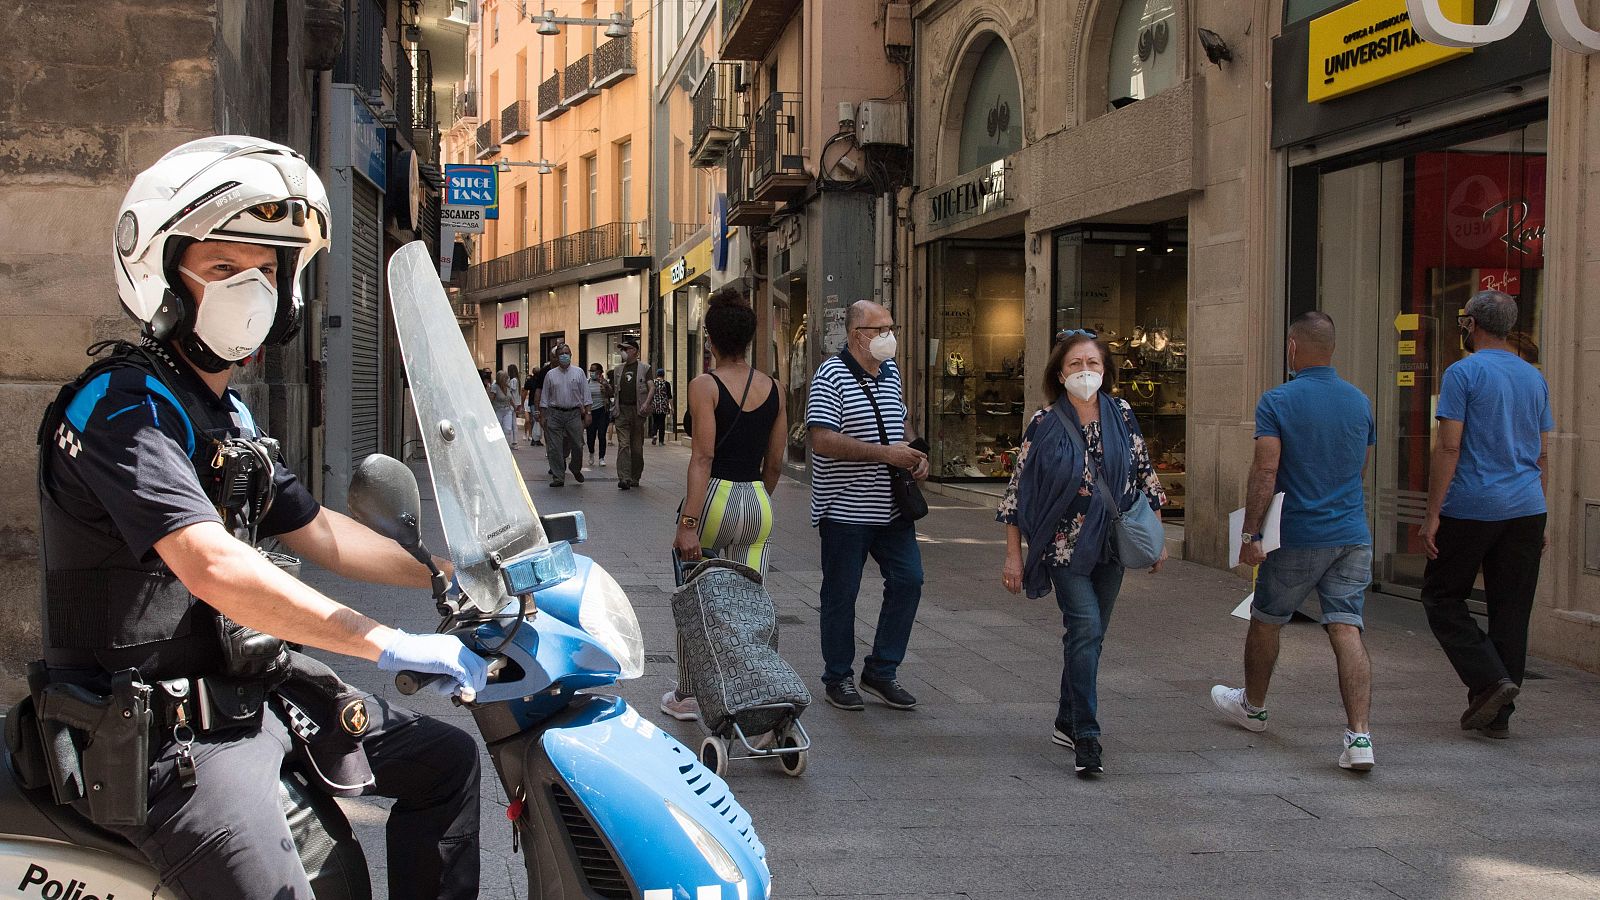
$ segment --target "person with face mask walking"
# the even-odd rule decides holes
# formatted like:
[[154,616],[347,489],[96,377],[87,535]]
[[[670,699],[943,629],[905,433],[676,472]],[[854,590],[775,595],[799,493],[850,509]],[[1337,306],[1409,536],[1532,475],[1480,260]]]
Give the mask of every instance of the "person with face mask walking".
[[923,571],[914,522],[895,502],[890,468],[904,470],[920,482],[930,470],[926,452],[910,436],[899,371],[893,360],[897,348],[896,327],[889,309],[867,299],[849,306],[846,316],[847,345],[839,354],[822,362],[810,387],[806,412],[812,455],[811,519],[821,538],[821,646],[824,663],[823,682],[827,702],[843,710],[861,710],[865,706],[853,680],[855,606],[863,568],[869,556],[876,560],[884,580],[884,595],[871,651],[863,661],[860,687],[894,709],[913,709],[918,701],[896,678],[907,649],[923,585]]
[[[1035,413],[1027,426],[1010,481],[998,507],[997,520],[1006,526],[1007,547],[1001,579],[1006,590],[1038,599],[1053,590],[1063,617],[1063,671],[1052,742],[1075,751],[1075,770],[1082,776],[1103,772],[1100,724],[1097,717],[1097,676],[1102,643],[1125,572],[1112,540],[1115,515],[1137,503],[1149,503],[1157,512],[1167,501],[1131,406],[1110,394],[1116,378],[1108,347],[1092,332],[1074,329],[1060,332],[1045,368],[1043,389],[1051,404]],[[1151,571],[1159,571],[1166,557],[1164,549]]]
[[641,482],[643,468],[643,444],[654,398],[654,391],[650,368],[640,360],[638,341],[629,337],[619,344],[623,357],[623,363],[611,372],[611,384],[616,400],[616,413],[618,489],[627,490]]
[[584,430],[590,423],[590,395],[587,379],[582,369],[572,366],[571,348],[562,343],[555,348],[555,366],[548,371],[538,391],[537,403],[547,446],[547,455],[552,487],[564,486],[564,472],[569,470],[579,484],[586,480],[583,471]]
[[[1460,719],[1461,728],[1493,738],[1509,738],[1509,720],[1524,676],[1529,624],[1546,537],[1547,451],[1554,424],[1547,383],[1539,371],[1516,354],[1510,341],[1519,319],[1517,300],[1499,291],[1482,291],[1470,300],[1458,322],[1469,355],[1446,368],[1440,391],[1426,514],[1420,535],[1428,558],[1421,594],[1431,629],[1468,691],[1468,704]],[[1488,633],[1478,626],[1466,604],[1481,569],[1488,615]]]

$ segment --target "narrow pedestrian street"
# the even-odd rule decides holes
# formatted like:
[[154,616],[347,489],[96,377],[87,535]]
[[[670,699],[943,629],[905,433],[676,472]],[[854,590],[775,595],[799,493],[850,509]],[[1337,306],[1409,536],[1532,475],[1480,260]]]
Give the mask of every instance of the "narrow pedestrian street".
[[[1337,768],[1342,720],[1331,653],[1319,627],[1301,619],[1287,628],[1270,699],[1270,728],[1257,735],[1225,723],[1213,712],[1207,691],[1216,682],[1240,684],[1245,623],[1228,615],[1249,587],[1228,573],[1175,560],[1161,575],[1129,575],[1112,619],[1100,668],[1106,775],[1090,782],[1073,776],[1071,753],[1049,743],[1061,662],[1059,615],[1052,600],[1012,597],[998,583],[1004,538],[989,509],[935,496],[921,532],[927,585],[901,682],[921,700],[915,712],[894,712],[869,698],[865,712],[843,712],[823,704],[818,681],[818,538],[808,522],[806,484],[786,479],[774,499],[778,517],[769,586],[783,621],[781,648],[817,696],[803,719],[815,743],[805,775],[790,779],[773,762],[733,762],[728,778],[767,846],[777,897],[1057,898],[1072,897],[1380,898],[1600,898],[1600,678],[1533,659],[1509,741],[1494,741],[1458,730],[1464,693],[1433,641],[1417,603],[1385,597],[1368,599],[1366,635],[1374,666],[1373,731],[1377,768],[1364,776]],[[656,706],[674,678],[668,549],[689,452],[676,444],[647,448],[644,484],[618,492],[612,469],[589,469],[587,483],[548,488],[543,449],[521,446],[515,453],[539,510],[584,509],[591,529],[587,552],[627,588],[639,614],[650,660],[645,676],[620,688],[639,711],[695,748],[702,737],[695,724],[672,722]],[[527,884],[503,813],[505,799],[484,758],[483,898],[522,898]],[[386,622],[415,631],[435,625],[426,595],[347,585],[316,571],[307,580]],[[348,801],[383,896],[382,811],[375,801]],[[369,664],[340,659],[333,663],[351,681],[392,699],[388,678]],[[870,641],[880,584],[870,563],[858,611],[857,640]],[[463,712],[433,698],[414,698],[416,708],[472,725]],[[428,522],[435,551],[442,552],[436,520]]]

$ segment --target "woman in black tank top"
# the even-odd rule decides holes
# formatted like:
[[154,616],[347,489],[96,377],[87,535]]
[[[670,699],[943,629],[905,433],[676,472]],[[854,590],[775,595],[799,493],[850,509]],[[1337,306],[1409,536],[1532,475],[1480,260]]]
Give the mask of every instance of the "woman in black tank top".
[[[710,298],[703,323],[714,360],[713,370],[694,379],[688,389],[693,454],[688,471],[685,502],[681,508],[673,546],[681,558],[691,560],[709,554],[743,563],[765,574],[773,518],[770,497],[781,474],[787,427],[782,388],[773,378],[755,371],[746,358],[756,329],[756,314],[734,290],[723,290]],[[661,710],[682,721],[698,718],[698,708],[680,650],[679,686],[662,697]]]

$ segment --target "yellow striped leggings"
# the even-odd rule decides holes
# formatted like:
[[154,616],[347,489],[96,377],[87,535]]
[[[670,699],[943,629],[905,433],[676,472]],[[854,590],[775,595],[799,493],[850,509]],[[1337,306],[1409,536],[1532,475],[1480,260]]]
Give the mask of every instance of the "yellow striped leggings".
[[[698,514],[700,543],[703,553],[744,564],[766,575],[771,534],[774,523],[771,501],[762,482],[736,482],[712,478],[708,485],[705,504]],[[684,654],[680,636],[678,649],[679,671],[678,693],[682,696],[694,696],[693,680],[684,667]]]

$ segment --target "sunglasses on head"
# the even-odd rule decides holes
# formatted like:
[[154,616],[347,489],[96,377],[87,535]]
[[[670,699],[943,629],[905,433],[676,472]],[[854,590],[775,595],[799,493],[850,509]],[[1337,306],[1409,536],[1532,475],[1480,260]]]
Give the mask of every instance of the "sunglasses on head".
[[1097,332],[1086,329],[1061,329],[1056,334],[1054,340],[1057,344],[1069,339],[1077,335],[1083,335],[1093,340],[1098,338]]

